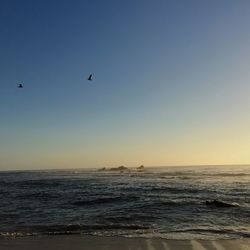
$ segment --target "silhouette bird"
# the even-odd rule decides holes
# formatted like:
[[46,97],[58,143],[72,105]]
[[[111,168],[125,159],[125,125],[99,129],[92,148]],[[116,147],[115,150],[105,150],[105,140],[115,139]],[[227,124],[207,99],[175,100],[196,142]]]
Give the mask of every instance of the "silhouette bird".
[[23,88],[23,83],[19,82],[17,83],[18,87],[19,88]]
[[87,80],[92,81],[92,74],[90,74]]

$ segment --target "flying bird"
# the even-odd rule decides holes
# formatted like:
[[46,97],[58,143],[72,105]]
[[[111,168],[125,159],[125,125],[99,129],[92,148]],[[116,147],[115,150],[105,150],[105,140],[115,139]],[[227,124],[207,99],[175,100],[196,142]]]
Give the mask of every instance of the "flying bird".
[[92,74],[90,74],[87,80],[92,81]]
[[18,86],[16,87],[20,88],[23,88],[23,83],[22,82],[18,82],[17,84]]

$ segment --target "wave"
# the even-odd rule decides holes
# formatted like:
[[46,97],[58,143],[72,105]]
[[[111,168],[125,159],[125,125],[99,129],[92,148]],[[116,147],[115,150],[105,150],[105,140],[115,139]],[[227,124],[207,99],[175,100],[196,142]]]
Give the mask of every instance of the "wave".
[[51,235],[90,235],[107,236],[111,236],[138,237],[143,237],[147,238],[147,235],[150,235],[150,238],[154,237],[170,239],[229,239],[250,238],[250,233],[249,229],[240,229],[236,230],[232,229],[224,229],[202,228],[192,228],[176,230],[171,230],[167,232],[157,232],[154,228],[147,225],[137,224],[112,224],[106,225],[102,224],[88,225],[80,225],[76,224],[74,225],[53,225],[43,226],[38,225],[31,228],[25,228],[13,231],[0,231],[0,237],[17,237],[28,236]]
[[[222,176],[227,177],[235,177],[246,176],[250,176],[250,174],[248,173],[218,173],[216,174],[210,174],[210,175],[215,176],[219,176],[219,177],[221,176],[224,177]],[[208,173],[207,175],[209,175]]]
[[131,202],[136,201],[140,199],[138,196],[118,196],[116,197],[103,197],[91,200],[81,200],[73,202],[72,205],[79,206],[85,206],[101,204],[113,203],[122,202]]
[[40,179],[36,180],[33,180],[17,181],[13,184],[17,184],[19,187],[26,188],[30,188],[47,187],[53,187],[64,186],[66,184],[65,180],[61,179]]
[[186,171],[180,172],[182,171],[178,171],[176,172],[171,172],[155,173],[155,176],[162,177],[171,177],[184,178],[188,178],[203,177],[201,176],[207,177],[211,176],[226,177],[234,177],[246,176],[250,176],[250,173],[245,173],[227,172],[223,173],[221,172],[217,173],[209,172],[190,172]]
[[149,214],[151,215],[141,214],[132,214],[130,215],[126,215],[128,216],[122,215],[110,216],[106,216],[104,217],[105,221],[111,222],[114,223],[129,222],[142,221],[146,222],[155,220],[160,218],[155,215]]
[[189,232],[190,233],[207,234],[221,235],[234,236],[242,237],[246,238],[250,238],[250,231],[242,230],[243,231],[238,230],[228,229],[223,229],[201,228],[195,228],[193,229],[187,229],[179,230],[175,230],[174,233],[185,233]]
[[54,194],[47,192],[32,192],[34,193],[30,193],[19,195],[18,198],[21,199],[56,199],[60,197],[60,195],[58,194]]
[[147,225],[139,224],[130,224],[114,223],[112,224],[104,224],[82,225],[77,224],[67,225],[35,225],[31,227],[23,228],[13,231],[0,231],[0,236],[18,236],[41,235],[67,235],[76,234],[93,233],[97,231],[103,231],[103,232],[115,230],[121,230],[125,231],[136,230],[146,230],[151,229],[151,227]]

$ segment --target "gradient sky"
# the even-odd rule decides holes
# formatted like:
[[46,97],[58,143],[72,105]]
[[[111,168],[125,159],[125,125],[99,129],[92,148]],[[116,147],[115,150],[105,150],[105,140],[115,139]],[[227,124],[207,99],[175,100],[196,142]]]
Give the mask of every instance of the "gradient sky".
[[[250,0],[171,0],[106,0],[41,0],[0,0],[0,170],[23,169],[95,167],[124,165],[135,166],[142,164],[147,166],[208,164],[250,164]],[[94,73],[94,81],[90,83],[86,79],[89,73]],[[24,82],[24,89],[18,89],[16,84],[19,80]]]

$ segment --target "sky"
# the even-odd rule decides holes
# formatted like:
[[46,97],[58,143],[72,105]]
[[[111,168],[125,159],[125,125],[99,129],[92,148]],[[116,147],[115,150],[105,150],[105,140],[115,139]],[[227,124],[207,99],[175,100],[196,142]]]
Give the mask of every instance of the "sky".
[[[133,166],[207,165],[216,164],[250,164],[250,67],[250,0],[171,0],[106,0],[42,0],[0,0],[0,170],[58,168]],[[23,81],[24,89],[17,88],[17,81]],[[89,82],[86,77],[93,72],[93,81]]]

